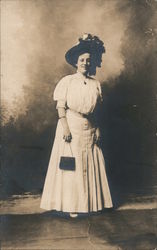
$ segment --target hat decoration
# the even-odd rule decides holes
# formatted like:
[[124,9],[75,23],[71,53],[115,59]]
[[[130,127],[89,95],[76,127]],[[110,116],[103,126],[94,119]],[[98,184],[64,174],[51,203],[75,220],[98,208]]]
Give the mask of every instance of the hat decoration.
[[93,36],[92,34],[84,33],[82,37],[79,38],[77,44],[67,51],[65,55],[66,61],[73,66],[76,67],[76,65],[79,55],[83,54],[84,53],[90,53],[91,55],[94,59],[96,63],[96,66],[100,67],[99,65],[100,63],[98,62],[103,53],[105,53],[105,49],[104,44],[97,36]]

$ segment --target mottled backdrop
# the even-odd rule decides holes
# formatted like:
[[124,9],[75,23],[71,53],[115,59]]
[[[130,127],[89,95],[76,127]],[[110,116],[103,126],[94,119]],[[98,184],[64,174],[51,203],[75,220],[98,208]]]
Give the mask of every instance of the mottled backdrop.
[[95,34],[103,40],[106,48],[106,53],[103,58],[102,68],[97,70],[97,77],[102,83],[104,101],[102,111],[98,118],[100,122],[102,134],[102,145],[106,162],[109,179],[115,203],[125,202],[132,196],[144,196],[157,194],[157,168],[156,142],[157,134],[157,79],[156,75],[157,41],[157,0],[151,0],[32,0],[2,0],[1,5],[2,63],[1,72],[2,76],[1,89],[2,141],[1,182],[2,186],[1,199],[14,194],[20,194],[25,192],[40,193],[42,189],[46,172],[51,149],[53,142],[57,120],[57,115],[53,98],[54,87],[61,77],[67,74],[74,73],[74,69],[65,62],[64,55],[67,50],[77,42],[78,37],[85,32]]

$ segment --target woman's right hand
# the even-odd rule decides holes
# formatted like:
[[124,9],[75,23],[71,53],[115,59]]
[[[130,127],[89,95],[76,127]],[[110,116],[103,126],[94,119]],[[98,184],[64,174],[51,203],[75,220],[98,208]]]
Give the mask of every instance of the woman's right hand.
[[68,127],[66,128],[64,128],[63,133],[63,138],[65,141],[66,142],[71,142],[72,138],[71,132],[70,131]]

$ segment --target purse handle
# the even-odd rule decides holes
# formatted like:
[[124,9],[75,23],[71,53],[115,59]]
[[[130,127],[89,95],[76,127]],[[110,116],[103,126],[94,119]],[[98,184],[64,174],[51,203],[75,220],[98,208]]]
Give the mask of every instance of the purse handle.
[[64,141],[63,154],[64,155],[65,142],[66,143],[70,144],[69,145],[72,157],[73,157],[72,148],[71,147],[71,143],[66,142]]

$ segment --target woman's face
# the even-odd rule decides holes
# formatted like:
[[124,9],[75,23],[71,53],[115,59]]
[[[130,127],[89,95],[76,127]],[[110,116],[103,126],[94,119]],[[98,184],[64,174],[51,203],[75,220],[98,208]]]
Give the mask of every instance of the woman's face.
[[79,72],[85,75],[88,74],[91,62],[90,59],[90,53],[83,53],[85,54],[81,54],[78,58],[77,64],[76,65]]

